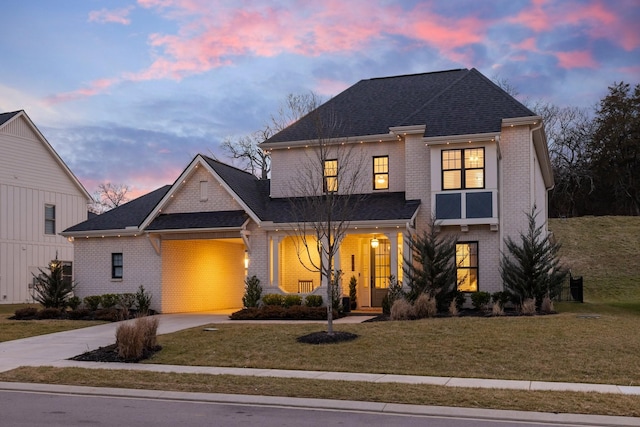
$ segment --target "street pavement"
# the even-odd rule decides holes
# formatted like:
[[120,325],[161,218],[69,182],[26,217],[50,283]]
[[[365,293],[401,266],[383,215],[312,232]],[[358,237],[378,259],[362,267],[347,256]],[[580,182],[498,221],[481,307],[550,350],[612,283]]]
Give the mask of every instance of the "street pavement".
[[[528,390],[572,391],[640,395],[640,387],[619,385],[465,378],[338,372],[212,367],[146,364],[102,363],[73,361],[68,359],[79,354],[111,344],[115,341],[116,322],[96,326],[0,343],[0,372],[26,366],[78,367],[94,369],[115,369],[220,375],[224,374],[249,376],[373,382],[384,383],[430,384],[452,387],[465,387]],[[196,393],[179,394],[185,399],[213,399],[218,402],[250,403],[273,405],[287,405],[351,410],[355,408],[381,410],[380,404],[387,410],[394,407],[399,411],[422,411],[428,409],[429,413],[447,413],[451,416],[458,416],[466,411],[479,411],[461,408],[428,407],[413,405],[395,405],[366,402],[328,401],[321,399],[299,399],[279,397],[224,395]],[[0,390],[13,390],[125,396],[143,394],[147,397],[164,398],[179,395],[174,392],[147,390],[133,390],[12,383],[0,383]],[[246,321],[230,321],[227,312],[215,313],[175,314],[157,315],[160,319],[158,333],[165,334],[185,329],[219,323],[242,323]],[[515,418],[508,419],[560,423],[569,422],[565,417],[570,415],[573,423],[584,425],[629,425],[640,426],[640,418],[620,417],[589,418],[589,424],[584,417],[594,417],[571,414],[549,414],[513,411],[500,411],[503,417],[515,412]],[[364,316],[350,316],[335,320],[336,324],[362,322],[370,317]]]

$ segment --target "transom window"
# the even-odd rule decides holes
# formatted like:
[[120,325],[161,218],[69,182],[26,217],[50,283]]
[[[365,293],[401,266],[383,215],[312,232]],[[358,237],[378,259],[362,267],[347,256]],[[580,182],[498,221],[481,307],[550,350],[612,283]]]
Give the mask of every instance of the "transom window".
[[467,242],[456,244],[456,260],[457,278],[458,290],[462,292],[478,292],[478,242]]
[[123,254],[121,253],[112,253],[112,279],[122,279],[123,277]]
[[474,148],[470,149],[442,150],[442,186],[443,190],[475,189],[481,189],[485,187],[484,176],[484,148]]
[[338,188],[338,159],[332,159],[330,160],[325,160],[323,170],[323,192],[337,192]]
[[377,156],[373,158],[373,186],[374,190],[380,190],[389,188],[389,156]]
[[44,225],[45,227],[45,234],[51,235],[55,235],[55,205],[46,204],[44,210],[45,217],[45,221]]

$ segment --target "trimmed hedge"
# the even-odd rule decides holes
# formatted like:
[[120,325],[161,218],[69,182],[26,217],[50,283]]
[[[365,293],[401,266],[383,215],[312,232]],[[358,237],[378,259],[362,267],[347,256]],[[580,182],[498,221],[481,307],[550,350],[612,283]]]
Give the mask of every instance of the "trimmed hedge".
[[[245,308],[231,314],[229,319],[236,320],[277,320],[281,319],[294,320],[327,320],[327,311],[326,307],[309,307],[296,305],[288,308],[270,305],[258,308]],[[336,310],[333,310],[333,317],[338,318],[339,316]]]

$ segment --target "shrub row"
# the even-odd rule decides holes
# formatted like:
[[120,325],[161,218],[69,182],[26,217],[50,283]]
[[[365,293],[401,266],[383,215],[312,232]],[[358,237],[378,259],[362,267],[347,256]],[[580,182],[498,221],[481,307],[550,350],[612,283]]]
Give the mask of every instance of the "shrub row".
[[[279,319],[300,320],[327,320],[327,310],[323,307],[312,307],[296,305],[286,308],[282,306],[270,305],[266,305],[259,308],[245,308],[231,314],[230,317],[233,320],[275,320]],[[334,318],[339,318],[338,312],[334,309],[333,314]]]
[[[284,295],[280,294],[267,294],[262,297],[262,305],[270,307],[272,306],[288,308],[298,306],[302,306],[303,302],[302,296],[294,294],[288,294]],[[304,305],[307,307],[321,307],[323,303],[322,295],[307,295],[304,299]]]
[[151,295],[145,291],[144,287],[141,284],[136,293],[130,293],[114,294],[110,293],[106,294],[88,296],[83,299],[85,308],[91,311],[96,311],[100,308],[107,310],[117,307],[126,313],[128,313],[135,308],[140,313],[145,314],[149,311],[151,303]]

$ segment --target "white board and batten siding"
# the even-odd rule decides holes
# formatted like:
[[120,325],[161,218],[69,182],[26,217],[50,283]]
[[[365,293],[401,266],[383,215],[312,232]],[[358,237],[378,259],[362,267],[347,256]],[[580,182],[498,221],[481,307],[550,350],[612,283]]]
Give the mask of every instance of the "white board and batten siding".
[[[0,303],[20,303],[32,301],[32,295],[28,285],[32,282],[32,273],[37,273],[39,268],[46,268],[57,252],[60,261],[73,261],[73,244],[58,234],[65,229],[87,219],[88,195],[25,114],[19,114],[0,127]],[[45,234],[45,205],[55,205],[55,234]]]

